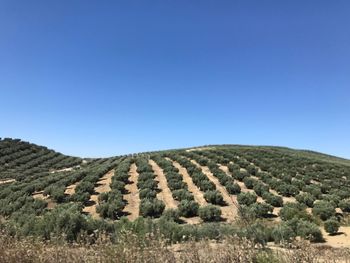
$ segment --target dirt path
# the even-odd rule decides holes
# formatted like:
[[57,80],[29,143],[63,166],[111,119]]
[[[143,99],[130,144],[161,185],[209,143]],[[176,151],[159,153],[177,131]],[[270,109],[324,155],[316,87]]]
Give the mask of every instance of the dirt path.
[[68,195],[73,195],[75,193],[75,189],[78,184],[78,182],[73,184],[72,184],[68,186],[67,187],[65,191],[65,194]]
[[158,188],[162,191],[157,194],[157,198],[165,203],[166,209],[177,208],[178,204],[173,198],[172,193],[168,186],[166,177],[165,176],[162,169],[152,160],[149,160],[149,164],[151,165],[154,172],[156,176],[155,180],[158,181]]
[[3,184],[11,183],[17,181],[14,179],[3,179],[5,180],[0,180],[0,185]]
[[[75,167],[68,167],[70,168],[65,168],[57,170],[54,170],[49,173],[58,173],[63,172],[72,171]],[[76,166],[76,167],[80,167],[81,166]]]
[[191,160],[191,162],[201,169],[203,173],[207,176],[210,181],[214,183],[217,189],[222,195],[224,200],[227,204],[227,206],[221,207],[222,215],[223,218],[230,222],[234,221],[238,213],[237,204],[237,199],[235,195],[231,195],[226,191],[225,187],[221,185],[219,181],[211,172],[207,166],[202,166],[195,161],[196,160]]
[[104,175],[97,183],[97,185],[94,190],[96,194],[91,195],[89,200],[91,204],[91,205],[84,207],[83,212],[89,213],[94,218],[100,218],[99,214],[96,211],[96,207],[98,204],[98,198],[99,194],[103,193],[108,192],[111,190],[110,186],[112,178],[114,174],[114,169]]
[[221,164],[217,164],[219,165],[219,169],[220,169],[224,172],[229,176],[232,177],[231,173],[229,171],[228,167]]
[[186,152],[199,151],[212,150],[217,148],[214,147],[197,147],[199,148],[195,148],[187,149]]
[[126,185],[125,187],[128,192],[128,194],[124,195],[124,199],[127,201],[127,205],[125,207],[123,211],[128,214],[127,217],[131,221],[136,219],[139,215],[139,209],[140,203],[139,192],[137,187],[137,183],[138,177],[137,168],[135,163],[133,163],[130,168],[129,175],[129,179],[131,183]]
[[184,182],[187,183],[188,187],[188,189],[194,196],[195,201],[201,206],[206,205],[208,204],[204,198],[203,194],[199,189],[193,182],[192,179],[185,168],[180,165],[179,163],[168,158],[166,158],[167,160],[172,161],[173,165],[179,170],[180,175],[182,175],[183,179]]

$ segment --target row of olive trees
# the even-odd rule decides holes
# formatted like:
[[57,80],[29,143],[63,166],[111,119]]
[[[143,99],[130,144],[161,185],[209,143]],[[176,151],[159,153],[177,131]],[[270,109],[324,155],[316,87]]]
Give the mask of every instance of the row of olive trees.
[[[194,197],[192,193],[188,189],[187,183],[183,181],[183,177],[180,175],[179,170],[175,167],[171,161],[167,160],[159,155],[152,155],[152,159],[161,167],[165,176],[167,180],[167,184],[172,193],[173,199],[180,202],[178,207],[177,212],[179,216],[190,217],[197,216],[199,207],[198,203],[194,201]],[[173,218],[178,218],[174,214],[173,210]],[[167,212],[169,214],[171,213]]]
[[123,199],[123,195],[127,193],[125,186],[129,183],[129,172],[132,161],[132,158],[127,158],[120,163],[119,163],[114,172],[110,186],[111,191],[104,193],[100,194],[98,198],[99,203],[96,210],[102,218],[108,218],[114,220],[118,219],[124,215],[123,210],[127,202]]
[[137,186],[139,190],[139,196],[141,200],[139,215],[146,217],[160,217],[165,209],[165,205],[162,200],[157,199],[157,194],[160,189],[158,189],[158,183],[155,179],[155,175],[150,164],[148,163],[149,159],[148,156],[138,156],[135,161],[137,168],[138,177]]

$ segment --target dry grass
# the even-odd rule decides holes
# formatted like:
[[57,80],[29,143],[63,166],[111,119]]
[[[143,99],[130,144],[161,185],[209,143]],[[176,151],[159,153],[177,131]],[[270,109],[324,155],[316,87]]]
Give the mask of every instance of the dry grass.
[[235,237],[230,237],[220,242],[206,240],[198,242],[188,242],[180,244],[168,245],[164,241],[151,237],[141,239],[130,233],[124,233],[117,244],[113,244],[106,238],[101,238],[95,245],[88,245],[85,241],[81,244],[69,244],[62,242],[52,242],[46,243],[41,241],[25,239],[19,240],[7,236],[3,234],[0,237],[0,262],[18,263],[47,262],[53,263],[64,262],[123,262],[127,263],[136,262],[160,262],[164,263],[181,262],[207,263],[212,262],[222,263],[227,262],[250,262],[261,263],[274,262],[291,263],[298,262],[313,263],[350,262],[350,250],[331,249],[327,247],[319,247],[313,246],[304,241],[299,241],[288,248],[275,248],[269,249],[263,248],[246,239],[242,239]]

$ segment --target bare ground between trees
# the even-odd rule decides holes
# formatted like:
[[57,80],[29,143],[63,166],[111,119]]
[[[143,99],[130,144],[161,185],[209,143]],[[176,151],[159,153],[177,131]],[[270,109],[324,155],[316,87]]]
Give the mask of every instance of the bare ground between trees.
[[207,176],[210,181],[214,183],[218,191],[222,194],[223,198],[227,205],[222,207],[221,208],[222,213],[222,217],[228,221],[226,222],[230,222],[234,221],[238,213],[237,204],[237,198],[235,195],[231,195],[226,191],[225,187],[221,185],[218,179],[212,174],[207,166],[202,166],[195,161],[196,160],[191,160],[191,162],[201,169],[203,173]]
[[76,186],[77,188],[78,182],[75,183],[68,186],[67,187],[65,191],[65,194],[68,195],[72,195],[76,192],[75,191]]
[[194,183],[192,179],[185,168],[180,165],[179,163],[168,158],[166,159],[172,161],[173,165],[179,170],[180,175],[182,175],[183,179],[184,182],[187,183],[188,187],[188,189],[193,195],[195,200],[200,206],[207,205],[207,203],[202,192]]
[[94,190],[95,194],[91,195],[90,200],[89,200],[92,205],[84,207],[83,212],[89,213],[94,218],[100,218],[99,214],[96,211],[96,207],[98,204],[98,198],[99,194],[103,193],[108,192],[111,190],[110,186],[114,173],[114,169],[107,173],[98,181],[97,185]]
[[[235,183],[236,183],[240,186],[241,190],[241,192],[244,192],[255,193],[254,190],[250,189],[248,189],[244,183],[240,181],[236,180],[235,179]],[[228,167],[223,165],[219,165],[219,168],[227,174],[227,175],[232,177],[231,173],[229,171]],[[264,202],[262,198],[259,195],[257,198],[257,202],[261,203]]]
[[168,186],[166,177],[165,176],[162,169],[152,160],[149,160],[149,164],[151,165],[154,172],[156,176],[155,180],[158,181],[158,188],[162,190],[157,194],[157,198],[162,201],[164,202],[166,209],[173,209],[177,208],[178,204],[178,202],[174,200],[171,191]]
[[128,192],[128,194],[124,195],[124,199],[125,199],[127,203],[123,211],[127,214],[127,218],[130,220],[135,220],[139,215],[140,200],[139,196],[139,192],[137,187],[138,175],[137,171],[137,167],[135,163],[133,163],[130,168],[129,175],[129,180],[131,183],[126,185],[125,187]]
[[43,200],[47,202],[47,208],[50,209],[54,208],[57,204],[56,202],[47,196],[43,195],[43,192],[45,191],[37,191],[39,192],[34,192],[32,195],[33,198],[35,199],[39,199]]
[[331,246],[335,248],[341,248],[345,247],[349,248],[350,246],[350,227],[348,226],[341,226],[339,229],[338,233],[334,235],[329,235],[322,227],[321,229],[323,236],[325,240],[325,244]]
[[11,183],[17,181],[14,179],[2,179],[4,180],[0,180],[0,186],[2,184],[6,184]]

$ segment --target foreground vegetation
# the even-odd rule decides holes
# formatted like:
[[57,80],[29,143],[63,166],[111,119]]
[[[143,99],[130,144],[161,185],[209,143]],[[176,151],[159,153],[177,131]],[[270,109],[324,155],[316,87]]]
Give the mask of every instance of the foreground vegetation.
[[291,245],[289,249],[277,249],[258,246],[250,240],[233,236],[225,238],[219,242],[212,241],[207,239],[200,241],[189,241],[183,244],[169,245],[163,240],[149,236],[141,239],[137,236],[131,233],[125,232],[117,243],[112,243],[108,240],[101,239],[93,245],[83,242],[73,245],[56,241],[45,242],[27,239],[18,240],[4,235],[0,235],[0,261],[9,263],[40,262],[87,262],[170,262],[192,262],[197,263],[216,262],[220,263],[233,262],[239,263],[243,262],[252,263],[293,263],[298,262],[313,263],[320,262],[324,263],[339,262],[349,262],[350,255],[350,251],[342,249],[336,250],[311,246],[308,242],[302,241],[296,242]]

